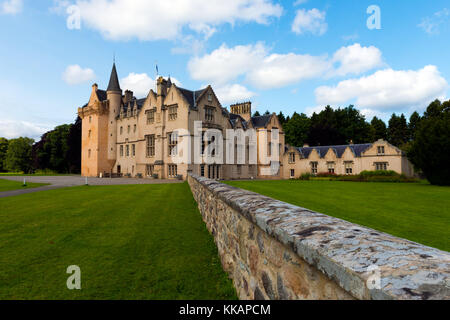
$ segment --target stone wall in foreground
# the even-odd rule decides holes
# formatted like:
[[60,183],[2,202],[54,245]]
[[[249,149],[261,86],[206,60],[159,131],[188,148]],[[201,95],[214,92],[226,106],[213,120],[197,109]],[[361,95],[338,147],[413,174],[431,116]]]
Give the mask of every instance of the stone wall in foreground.
[[438,250],[318,213],[201,177],[190,175],[188,179],[192,192],[207,227],[215,239],[224,269],[231,277],[240,299],[450,299],[450,253]]

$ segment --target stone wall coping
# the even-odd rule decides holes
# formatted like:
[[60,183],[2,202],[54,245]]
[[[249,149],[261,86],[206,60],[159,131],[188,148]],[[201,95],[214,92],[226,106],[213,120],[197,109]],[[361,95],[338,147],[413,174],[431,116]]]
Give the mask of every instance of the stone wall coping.
[[[192,174],[190,176],[216,196],[272,237],[290,248],[309,264],[313,265],[357,299],[450,299],[450,253],[429,247],[368,228],[280,201],[252,192],[234,187]],[[380,275],[380,286],[373,288],[372,280],[377,273]]]

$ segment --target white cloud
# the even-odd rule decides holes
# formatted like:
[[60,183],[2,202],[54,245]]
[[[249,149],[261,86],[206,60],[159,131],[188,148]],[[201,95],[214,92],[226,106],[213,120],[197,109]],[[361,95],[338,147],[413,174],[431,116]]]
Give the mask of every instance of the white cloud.
[[292,27],[292,31],[299,34],[311,33],[315,35],[321,35],[325,34],[328,28],[326,21],[326,12],[314,8],[308,11],[304,10],[306,9],[301,9],[296,12],[296,16],[293,22]]
[[28,137],[37,140],[41,137],[41,135],[48,131],[52,129],[50,126],[43,125],[30,123],[31,122],[8,120],[0,119],[0,137],[4,137],[10,139],[21,137]]
[[6,0],[8,1],[3,1],[0,5],[0,13],[5,14],[10,14],[14,15],[21,12],[23,8],[23,1],[21,0]]
[[219,0],[172,0],[168,2],[156,0],[135,0],[131,5],[129,0],[77,0],[76,4],[80,9],[82,22],[89,27],[102,33],[106,38],[116,40],[126,40],[134,38],[145,41],[149,40],[174,39],[180,36],[186,28],[196,33],[209,37],[216,31],[216,27],[225,24],[233,25],[237,22],[253,22],[261,24],[268,24],[272,18],[277,18],[281,16],[283,10],[281,5],[274,3],[270,0],[231,0],[227,1]]
[[89,68],[85,68],[85,69],[82,68],[78,65],[71,65],[66,68],[66,69],[63,74],[63,79],[67,84],[72,85],[76,85],[84,83],[92,80],[95,78],[95,74],[93,70]]
[[190,60],[188,64],[188,69],[192,78],[196,80],[204,80],[209,81],[215,84],[223,84],[256,68],[261,61],[267,54],[267,49],[261,42],[254,45],[240,45],[230,48],[224,44],[220,47],[209,54],[207,54],[202,57],[196,57]]
[[219,99],[222,103],[234,103],[246,100],[248,100],[254,96],[256,94],[250,91],[245,87],[241,85],[237,84],[232,84],[234,85],[226,85],[222,87],[215,88],[215,92]]
[[341,65],[334,71],[335,75],[341,76],[349,74],[359,74],[375,68],[380,67],[384,64],[381,51],[377,48],[373,46],[367,47],[363,47],[358,43],[347,47],[343,47],[336,52],[333,57],[333,62]]
[[150,90],[155,87],[155,80],[150,78],[146,73],[136,74],[138,73],[130,73],[128,76],[120,80],[120,83],[123,90],[129,90],[133,91],[134,95],[138,97],[143,97],[147,96]]
[[296,83],[302,80],[315,78],[323,75],[329,69],[331,65],[329,61],[327,61],[326,56],[313,56],[290,53],[288,54],[273,54],[266,57],[257,68],[254,68],[248,75],[248,80],[257,87],[266,89],[273,88],[277,88]]
[[448,22],[449,20],[450,14],[450,10],[446,8],[442,10],[437,12],[432,16],[423,18],[421,22],[418,26],[423,29],[426,33],[431,34],[439,34],[440,28],[440,26]]
[[[156,80],[149,77],[147,73],[142,73],[138,74],[133,72],[120,80],[120,84],[123,90],[131,90],[135,96],[139,98],[142,97],[146,97],[151,89],[155,90],[156,84]],[[171,81],[178,86],[181,86],[181,82],[175,78],[171,77]]]
[[[190,60],[188,67],[191,77],[196,80],[207,81],[212,84],[222,86],[242,76],[255,87],[264,89],[277,88],[297,83],[303,80],[333,76],[343,76],[347,74],[358,74],[382,65],[382,56],[381,51],[374,47],[363,47],[357,44],[339,49],[331,59],[327,55],[315,56],[304,54],[288,53],[284,54],[270,53],[271,49],[260,43],[255,44],[241,45],[230,48],[224,44],[210,53],[199,57],[195,57]],[[337,69],[333,66],[337,64]]]
[[356,79],[345,80],[340,82],[335,87],[324,86],[317,88],[315,92],[317,103],[321,105],[332,104],[338,104],[355,100],[357,106],[363,109],[382,110],[393,110],[411,107],[420,107],[427,104],[436,98],[443,97],[448,89],[448,83],[441,75],[436,66],[430,65],[416,71],[412,70],[400,71],[389,69],[378,71],[369,76]]
[[307,2],[309,0],[296,0],[293,4],[293,6],[298,6]]

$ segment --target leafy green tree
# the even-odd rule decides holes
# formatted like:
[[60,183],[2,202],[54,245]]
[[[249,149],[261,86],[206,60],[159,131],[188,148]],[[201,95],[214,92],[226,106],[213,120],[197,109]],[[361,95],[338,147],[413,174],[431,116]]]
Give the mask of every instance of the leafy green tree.
[[307,140],[310,128],[311,120],[303,113],[299,115],[295,111],[291,119],[284,125],[285,139],[286,143],[292,146],[302,147]]
[[70,172],[70,163],[68,157],[69,148],[68,141],[71,125],[62,125],[57,127],[53,130],[44,134],[39,142],[33,147],[34,165],[37,169],[48,169],[63,173]]
[[286,123],[286,119],[282,111],[280,111],[280,114],[279,112],[278,117],[280,123],[284,128],[284,126]]
[[9,141],[8,151],[7,149],[5,164],[8,171],[18,172],[19,171],[29,173],[32,171],[32,146],[35,141],[33,139],[21,137],[22,138],[13,139]]
[[450,185],[450,168],[448,164],[450,163],[450,100],[442,104],[437,100],[430,104],[415,134],[415,139],[411,143],[410,147],[407,153],[410,160],[416,168],[422,171],[431,184],[440,185]]
[[389,121],[388,134],[388,141],[395,146],[400,147],[404,144],[409,140],[409,132],[407,122],[403,113],[401,116],[397,116],[394,112]]
[[418,112],[414,112],[410,117],[408,127],[410,141],[415,139],[416,132],[420,123],[422,118],[421,117]]
[[9,143],[7,139],[5,138],[0,138],[0,172],[2,172],[6,171],[5,161]]
[[263,114],[266,115],[271,115],[271,114],[269,110],[265,110],[267,111]]
[[334,110],[329,106],[328,106],[318,114],[314,113],[311,118],[311,124],[308,139],[309,144],[314,145],[340,145],[347,144],[351,142],[356,143],[362,143],[367,142],[370,138],[370,124],[367,123],[364,116],[356,109],[352,105],[346,108]]
[[387,140],[387,128],[385,122],[375,116],[372,120],[371,123],[370,133],[371,139],[370,137],[370,142],[374,142],[380,139]]
[[254,111],[253,117],[261,116],[259,112],[257,110],[255,113]]

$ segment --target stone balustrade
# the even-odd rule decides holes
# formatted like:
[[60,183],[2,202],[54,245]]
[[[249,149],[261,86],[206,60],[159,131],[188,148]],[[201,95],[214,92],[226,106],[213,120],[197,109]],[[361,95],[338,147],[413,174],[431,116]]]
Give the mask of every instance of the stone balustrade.
[[188,181],[205,223],[215,239],[224,269],[231,277],[240,299],[424,299],[450,299],[450,253],[422,245],[319,213],[279,201],[248,191],[233,187],[195,175],[189,175]]

